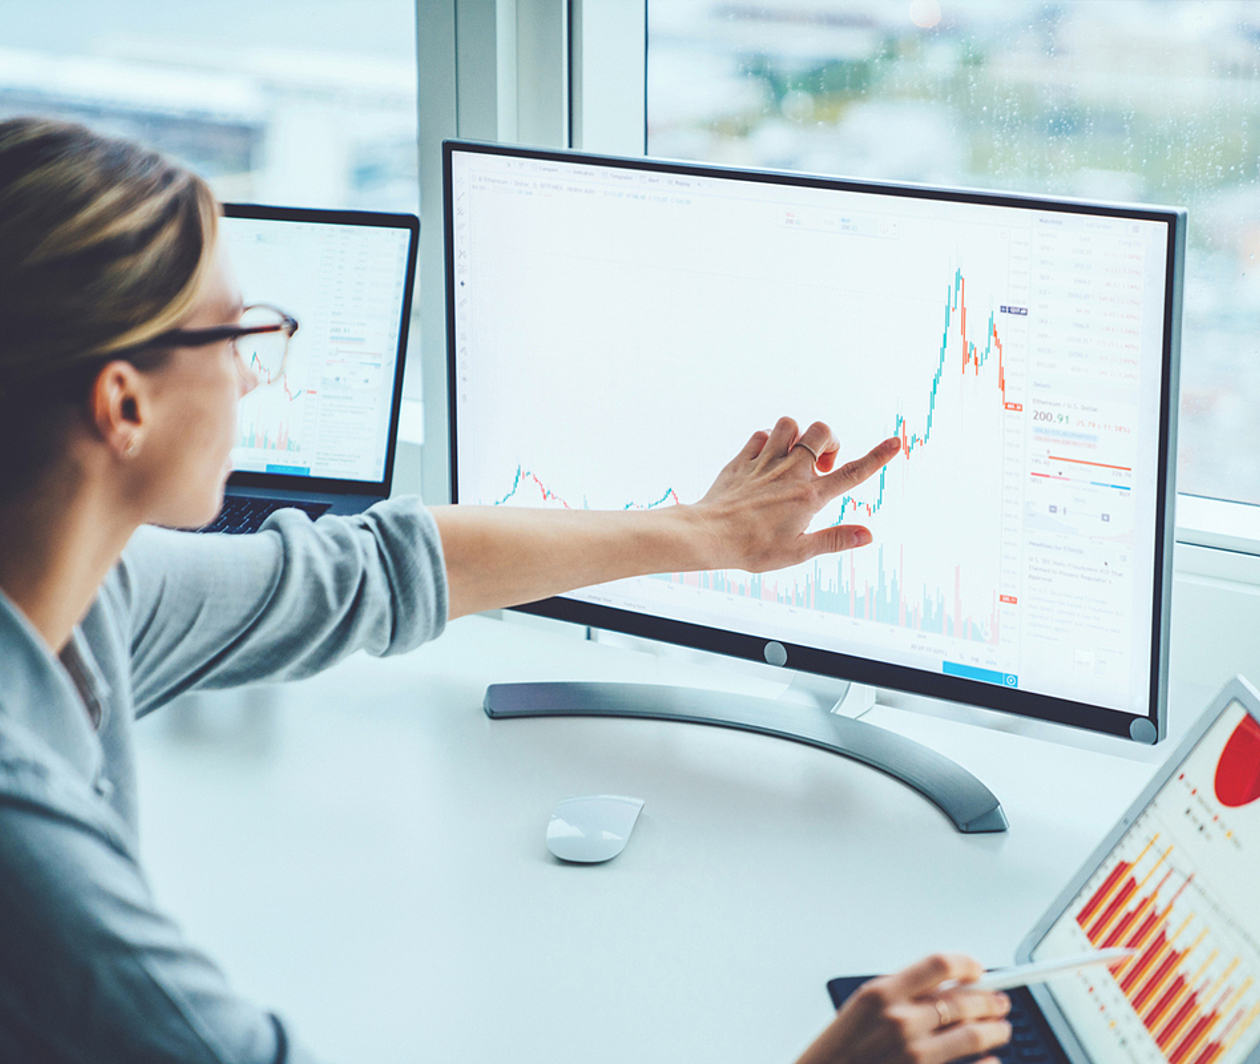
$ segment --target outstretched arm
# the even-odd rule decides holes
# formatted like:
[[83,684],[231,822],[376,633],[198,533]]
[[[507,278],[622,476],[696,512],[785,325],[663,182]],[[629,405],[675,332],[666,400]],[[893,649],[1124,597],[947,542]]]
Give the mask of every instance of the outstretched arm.
[[593,584],[647,573],[729,568],[760,572],[786,567],[825,552],[845,550],[871,542],[869,530],[857,525],[837,525],[808,534],[806,528],[823,505],[865,480],[898,453],[898,439],[885,440],[861,458],[834,469],[838,449],[828,426],[816,421],[802,434],[794,420],[782,417],[770,432],[757,432],[721,472],[705,496],[697,503],[650,511],[565,511],[467,506],[435,507],[432,512],[439,530],[447,574],[450,617],[527,602]]

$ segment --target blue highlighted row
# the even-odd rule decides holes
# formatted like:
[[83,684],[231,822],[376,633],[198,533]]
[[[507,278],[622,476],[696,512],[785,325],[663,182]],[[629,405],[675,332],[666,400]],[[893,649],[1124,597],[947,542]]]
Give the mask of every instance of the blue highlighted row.
[[274,464],[269,463],[265,467],[265,472],[289,475],[306,476],[310,476],[310,467],[304,467]]
[[947,661],[942,663],[942,672],[946,675],[975,680],[998,685],[1013,689],[1018,687],[1018,675]]

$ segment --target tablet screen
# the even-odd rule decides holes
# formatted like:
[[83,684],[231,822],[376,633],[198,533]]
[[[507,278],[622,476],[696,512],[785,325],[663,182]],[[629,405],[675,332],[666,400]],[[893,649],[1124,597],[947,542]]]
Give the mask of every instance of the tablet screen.
[[1240,1064],[1260,1043],[1260,725],[1239,701],[1230,703],[1152,800],[1034,950],[1033,960],[1043,960],[1096,948],[1129,946],[1139,952],[1112,972],[1097,968],[1058,979],[1048,985],[1059,1007],[1093,1060],[1142,1064]]

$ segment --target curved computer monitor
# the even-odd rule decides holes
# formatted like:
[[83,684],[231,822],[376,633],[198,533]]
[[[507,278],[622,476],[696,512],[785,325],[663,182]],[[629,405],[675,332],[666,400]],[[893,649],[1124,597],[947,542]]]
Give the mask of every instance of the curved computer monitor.
[[785,415],[830,423],[847,458],[894,434],[903,448],[882,473],[834,502],[818,522],[860,521],[874,532],[873,545],[764,576],[732,571],[662,575],[604,584],[520,608],[533,613],[1151,742],[1164,735],[1178,345],[1185,217],[1181,210],[724,168],[450,141],[444,148],[452,487],[458,503],[613,509],[665,507],[697,499],[751,433]]

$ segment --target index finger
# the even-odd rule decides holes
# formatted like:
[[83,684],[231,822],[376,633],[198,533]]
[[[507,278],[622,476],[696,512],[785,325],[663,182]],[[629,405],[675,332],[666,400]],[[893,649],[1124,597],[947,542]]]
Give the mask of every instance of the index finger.
[[846,463],[838,469],[819,478],[823,484],[828,498],[833,498],[864,481],[884,466],[899,453],[901,446],[900,437],[890,437],[877,445],[863,456]]
[[978,961],[965,955],[938,953],[929,956],[892,975],[887,977],[887,986],[890,992],[899,997],[915,998],[933,989],[946,980],[970,981],[977,978],[985,971]]

